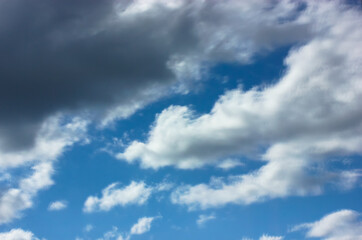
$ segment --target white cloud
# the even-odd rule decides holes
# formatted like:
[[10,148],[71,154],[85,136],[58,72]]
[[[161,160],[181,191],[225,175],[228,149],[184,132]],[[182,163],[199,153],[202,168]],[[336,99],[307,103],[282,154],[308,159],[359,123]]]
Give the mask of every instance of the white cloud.
[[[281,240],[285,238],[282,236],[272,236],[265,234],[264,234],[258,239],[261,240]],[[254,240],[251,238],[244,237],[244,238],[241,239],[243,240]]]
[[218,165],[217,163],[217,167],[222,169],[224,170],[228,170],[232,168],[243,166],[244,166],[244,163],[240,162],[239,160],[233,159],[228,159],[221,161]]
[[119,232],[118,233],[118,228],[114,226],[113,225],[112,230],[108,231],[109,232],[104,233],[102,238],[98,238],[97,240],[109,240],[118,238],[116,239],[118,240],[123,240],[123,238]]
[[150,231],[152,222],[156,219],[161,217],[162,216],[158,216],[154,217],[143,217],[138,219],[137,223],[134,224],[129,231],[130,232],[121,233],[117,227],[113,226],[112,230],[108,231],[109,232],[104,233],[102,238],[98,238],[97,240],[110,240],[114,239],[121,240],[130,240],[133,234],[134,235],[141,235],[145,233]]
[[259,239],[260,240],[281,240],[284,238],[281,236],[275,236],[265,235],[266,234],[262,235]]
[[295,226],[291,231],[297,231],[303,229],[307,229],[307,233],[306,236],[310,238],[321,238],[327,240],[353,240],[362,239],[362,223],[361,214],[355,211],[351,210],[339,210],[341,211],[334,212],[325,216],[321,220],[314,222],[310,223],[306,223]]
[[228,203],[239,203],[246,204],[267,199],[292,195],[321,194],[324,184],[341,182],[346,183],[338,185],[351,187],[359,179],[358,168],[349,172],[331,171],[323,167],[330,156],[339,156],[362,153],[362,127],[361,123],[362,109],[360,105],[362,98],[362,69],[358,66],[362,65],[362,29],[358,27],[362,22],[362,18],[358,10],[346,8],[335,2],[308,2],[306,9],[300,13],[299,21],[304,22],[313,21],[313,33],[309,41],[298,48],[292,49],[285,60],[286,72],[276,84],[244,91],[240,88],[230,91],[222,95],[208,114],[198,115],[187,107],[171,106],[160,113],[152,127],[147,142],[134,141],[117,157],[130,163],[139,162],[143,168],[157,168],[169,166],[186,169],[193,169],[208,165],[219,165],[221,161],[237,156],[246,156],[263,161],[265,165],[255,171],[236,177],[231,181],[222,183],[217,186],[200,185],[184,187],[173,194],[173,202],[203,208],[221,206]]
[[29,231],[25,231],[21,229],[17,228],[18,229],[12,229],[8,232],[0,232],[0,239],[3,240],[39,240],[39,239],[35,237],[33,233]]
[[[39,191],[46,189],[53,184],[52,176],[54,172],[53,166],[55,161],[62,153],[66,148],[79,141],[84,139],[84,134],[87,123],[79,118],[75,119],[65,124],[61,124],[61,117],[51,119],[44,125],[40,134],[37,139],[37,143],[35,147],[24,152],[10,153],[3,155],[0,154],[0,165],[3,169],[28,166],[28,164],[32,164],[32,173],[18,180],[18,186],[6,189],[0,197],[0,224],[7,223],[21,216],[22,211],[33,206],[33,199]],[[14,162],[9,161],[14,156]]]
[[150,231],[152,222],[155,220],[155,217],[143,217],[139,219],[138,218],[138,222],[132,226],[131,231],[130,229],[130,234],[133,235],[140,235],[145,233],[149,231]]
[[[362,18],[357,12],[349,11],[340,11],[336,5],[335,8],[329,9],[334,17],[331,21],[329,28],[312,41],[298,49],[291,51],[285,61],[288,70],[278,83],[265,88],[255,88],[246,92],[239,89],[228,92],[217,101],[210,113],[197,117],[188,107],[172,106],[162,112],[157,118],[146,143],[134,141],[119,158],[132,162],[140,160],[143,167],[157,168],[172,165],[181,168],[196,168],[225,158],[225,156],[253,150],[256,144],[266,145],[275,143],[312,137],[318,141],[318,137],[325,138],[328,132],[341,133],[359,127],[357,120],[360,113],[357,104],[361,94],[360,78],[362,74],[357,66],[362,60],[359,41],[362,31],[356,27],[356,22],[362,22]],[[323,15],[316,15],[321,18],[328,17]],[[318,12],[324,9],[323,3]]]
[[1,195],[0,200],[0,224],[10,222],[15,218],[19,218],[21,215],[21,211],[22,211],[33,206],[33,199],[36,195],[38,191],[45,189],[53,184],[51,177],[54,171],[51,163],[44,162],[46,163],[41,163],[33,167],[33,174],[21,180],[18,188],[12,188],[8,189]]
[[52,117],[45,121],[36,138],[34,146],[29,149],[18,151],[0,151],[0,169],[4,170],[12,168],[21,167],[27,164],[33,164],[38,162],[53,161],[57,159],[66,149],[66,148],[71,146],[77,142],[86,140],[85,133],[87,129],[88,121],[77,117],[69,121],[66,121],[64,116],[58,115],[53,117]]
[[117,206],[124,206],[132,204],[141,205],[145,204],[152,194],[171,190],[173,188],[174,184],[170,182],[164,181],[158,184],[151,186],[152,185],[147,185],[142,181],[139,182],[133,181],[127,186],[119,187],[119,183],[113,183],[108,186],[102,190],[102,197],[93,196],[89,196],[85,201],[83,211],[89,213],[96,211],[108,211],[113,208]]
[[203,214],[199,215],[199,216],[196,222],[198,226],[203,226],[206,222],[216,219],[216,216],[214,214],[206,215]]
[[122,188],[117,188],[118,183],[113,183],[108,186],[102,191],[102,195],[100,198],[95,196],[91,196],[86,199],[84,206],[84,212],[104,211],[108,211],[116,206],[125,206],[131,204],[143,205],[148,199],[153,191],[153,187],[149,187],[143,182],[136,182],[132,181],[129,185]]
[[57,211],[65,209],[67,206],[68,205],[66,201],[62,200],[58,200],[60,201],[56,201],[49,204],[48,209],[50,211]]

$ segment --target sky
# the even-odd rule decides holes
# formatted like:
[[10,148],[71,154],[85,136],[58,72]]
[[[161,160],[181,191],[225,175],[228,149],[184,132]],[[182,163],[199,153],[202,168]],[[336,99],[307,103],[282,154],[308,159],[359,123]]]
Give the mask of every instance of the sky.
[[173,239],[282,240],[314,239],[337,240],[362,240],[362,27],[361,1],[340,0],[278,0],[273,1],[207,0],[0,0],[0,240],[164,240]]

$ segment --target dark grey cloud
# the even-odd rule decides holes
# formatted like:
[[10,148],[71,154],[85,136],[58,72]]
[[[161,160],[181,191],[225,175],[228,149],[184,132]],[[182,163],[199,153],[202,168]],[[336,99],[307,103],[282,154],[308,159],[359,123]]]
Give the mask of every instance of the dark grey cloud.
[[200,66],[205,62],[222,61],[247,61],[260,48],[270,49],[277,45],[291,43],[304,37],[290,33],[308,33],[307,24],[301,23],[295,18],[288,22],[281,22],[279,18],[295,14],[297,6],[281,4],[266,8],[267,3],[257,5],[230,0],[220,3],[216,1],[150,1],[80,0],[76,1],[64,0],[0,0],[0,150],[6,151],[26,148],[32,146],[36,134],[44,120],[53,114],[60,112],[75,112],[86,110],[99,117],[112,107],[138,101],[149,93],[150,89],[158,89],[172,86],[183,78],[196,76]]
[[[168,83],[173,80],[173,75],[166,65],[170,55],[194,45],[191,29],[183,18],[166,21],[172,13],[159,11],[157,17],[144,15],[135,19],[130,18],[118,19],[114,1],[45,1],[41,0],[31,1],[17,0],[13,1],[1,1],[0,14],[0,53],[0,134],[2,138],[1,146],[8,148],[30,146],[38,129],[43,120],[49,115],[59,111],[66,111],[84,108],[98,109],[111,105],[128,101],[135,98],[144,89]],[[170,27],[174,34],[164,33]]]

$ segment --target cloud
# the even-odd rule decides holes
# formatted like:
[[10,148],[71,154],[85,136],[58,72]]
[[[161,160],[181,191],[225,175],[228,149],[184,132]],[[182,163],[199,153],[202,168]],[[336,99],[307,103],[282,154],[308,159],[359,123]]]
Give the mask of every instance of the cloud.
[[114,226],[113,226],[112,230],[108,231],[109,232],[104,233],[102,238],[98,238],[97,240],[109,240],[118,238],[116,239],[118,240],[123,240],[123,239],[122,235],[118,232],[118,228]]
[[0,152],[0,170],[6,170],[10,168],[22,167],[27,164],[33,164],[40,161],[42,162],[53,161],[59,157],[67,148],[71,147],[74,143],[87,140],[85,132],[87,131],[88,121],[78,117],[72,118],[68,120],[69,117],[61,115],[57,115],[48,119],[43,123],[41,128],[36,137],[34,146],[33,147],[22,151]]
[[134,235],[141,235],[145,233],[150,231],[152,222],[158,218],[161,218],[161,216],[157,216],[155,217],[142,217],[138,219],[137,223],[134,224],[131,228],[129,232],[123,233],[120,232],[117,227],[113,226],[112,230],[108,231],[109,232],[104,233],[102,238],[98,238],[98,240],[109,240],[113,239],[122,240],[130,240],[133,234]]
[[[156,168],[173,165],[180,168],[196,168],[222,160],[229,155],[244,153],[252,153],[257,150],[257,146],[266,146],[280,142],[301,141],[310,138],[314,141],[323,141],[329,135],[331,148],[338,143],[339,138],[343,134],[350,135],[355,130],[360,131],[359,120],[362,113],[358,106],[362,91],[359,82],[362,74],[357,65],[362,61],[360,44],[359,40],[362,35],[362,31],[356,27],[356,22],[362,22],[361,16],[357,10],[340,10],[340,6],[326,3],[316,6],[315,14],[308,11],[310,17],[317,17],[315,25],[326,28],[312,40],[302,47],[293,49],[285,60],[287,71],[278,83],[263,88],[257,87],[245,92],[241,89],[236,89],[225,93],[214,105],[210,113],[198,116],[188,107],[176,106],[171,106],[163,111],[158,115],[145,143],[134,141],[118,158],[131,162],[140,161],[143,167],[150,168]],[[331,22],[326,27],[320,23],[324,17],[329,17]],[[354,147],[358,142],[357,133],[352,136],[355,142]]]
[[62,210],[66,208],[67,208],[68,203],[66,201],[62,200],[58,201],[56,201],[49,204],[48,209],[50,211],[57,211]]
[[0,235],[0,239],[3,240],[39,240],[39,239],[35,237],[33,233],[29,231],[25,231],[19,228],[15,229],[12,229],[8,232],[1,232]]
[[273,236],[267,235],[263,235],[258,239],[261,240],[281,240],[285,237],[279,236]]
[[221,161],[218,165],[217,163],[217,167],[222,169],[224,170],[228,170],[232,168],[243,166],[244,166],[244,164],[238,160],[234,159],[228,159]]
[[115,120],[127,117],[147,104],[169,94],[189,91],[190,82],[202,78],[209,67],[218,62],[229,62],[246,63],[252,61],[252,57],[257,53],[269,51],[277,47],[308,39],[312,32],[311,22],[302,18],[299,9],[304,4],[284,0],[272,3],[263,1],[253,2],[243,2],[231,0],[221,2],[209,1],[189,1],[185,0],[171,1],[158,0],[152,1],[121,1],[114,0],[98,1],[80,1],[75,4],[71,1],[47,1],[37,0],[31,3],[23,0],[1,2],[0,50],[2,54],[0,60],[0,102],[5,103],[0,108],[0,147],[1,151],[23,150],[34,145],[36,136],[44,121],[49,117],[60,112],[75,114],[88,112],[91,119],[99,121],[100,125],[106,125]]
[[84,227],[84,231],[87,232],[89,232],[93,230],[94,227],[92,226],[94,225],[88,224]]
[[16,168],[25,167],[29,168],[32,172],[23,176],[19,176],[13,177],[15,186],[11,186],[4,190],[0,196],[0,224],[11,222],[14,218],[20,218],[23,210],[27,209],[33,206],[33,200],[39,191],[46,189],[53,184],[52,176],[54,172],[54,165],[56,160],[63,152],[67,148],[80,141],[85,139],[86,121],[78,118],[68,121],[64,121],[59,117],[49,119],[44,125],[37,138],[37,144],[31,149],[22,152],[0,155],[0,168],[6,170],[10,168]]
[[301,21],[314,20],[315,32],[309,41],[291,50],[285,60],[286,71],[277,83],[244,91],[240,88],[225,92],[214,105],[210,113],[198,115],[190,107],[180,106],[171,106],[158,114],[145,142],[133,141],[123,152],[116,155],[119,159],[132,163],[139,162],[141,167],[157,169],[168,165],[184,169],[194,169],[209,165],[217,165],[226,159],[246,157],[259,160],[264,164],[260,169],[235,177],[230,180],[208,185],[204,184],[183,187],[175,192],[171,199],[175,203],[204,208],[221,206],[230,203],[247,204],[268,199],[293,195],[322,194],[324,184],[335,184],[352,187],[360,179],[360,169],[354,169],[350,171],[328,170],[328,160],[332,156],[336,158],[351,155],[360,155],[362,147],[362,127],[361,122],[362,110],[359,105],[362,100],[362,88],[360,83],[362,71],[358,66],[362,63],[362,46],[360,42],[362,31],[356,23],[362,24],[362,18],[358,9],[348,8],[336,2],[327,2],[307,3],[306,10],[299,13]]
[[124,206],[132,204],[142,205],[146,203],[152,192],[153,188],[148,186],[143,182],[138,182],[132,181],[129,185],[122,188],[117,188],[118,183],[113,183],[106,187],[102,192],[102,197],[89,196],[85,202],[84,206],[83,211],[90,213],[96,211],[108,211],[116,206]]
[[132,226],[131,231],[130,229],[130,234],[133,235],[140,235],[145,233],[149,231],[150,231],[152,222],[155,220],[155,217],[143,217],[139,219],[138,218],[138,222]]
[[36,195],[38,191],[43,190],[47,188],[53,184],[51,177],[54,171],[51,163],[41,163],[41,164],[34,166],[32,175],[20,180],[18,188],[11,188],[4,191],[0,197],[0,224],[6,223],[11,221],[15,218],[19,218],[22,211],[33,206],[33,199]]
[[198,226],[203,226],[206,222],[216,219],[216,216],[214,214],[206,215],[203,214],[199,215],[199,216],[196,222]]
[[[261,240],[281,240],[285,238],[281,236],[272,236],[265,234],[264,234],[258,239]],[[242,238],[242,240],[254,240],[251,238],[244,238],[246,237]]]
[[347,240],[362,239],[362,227],[361,214],[355,211],[354,210],[346,210],[341,210],[328,214],[318,221],[310,223],[306,223],[295,226],[291,231],[298,231],[303,229],[307,229],[306,237],[311,238],[321,238],[327,240]]

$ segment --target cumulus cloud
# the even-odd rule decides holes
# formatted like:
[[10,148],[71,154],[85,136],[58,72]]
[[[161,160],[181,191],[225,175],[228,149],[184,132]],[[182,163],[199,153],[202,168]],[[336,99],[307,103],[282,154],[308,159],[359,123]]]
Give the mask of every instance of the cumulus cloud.
[[39,238],[36,238],[33,233],[29,231],[24,231],[23,229],[19,229],[12,229],[8,232],[0,232],[0,239],[3,240],[39,240]]
[[262,160],[265,164],[258,170],[210,185],[203,184],[181,188],[173,194],[172,202],[205,208],[219,206],[229,203],[239,203],[246,204],[270,198],[322,193],[324,184],[342,182],[351,187],[360,177],[360,171],[356,169],[349,171],[333,171],[321,166],[332,156],[336,157],[354,154],[360,155],[362,147],[361,103],[362,99],[362,71],[359,67],[362,62],[362,29],[357,27],[362,21],[360,10],[344,6],[337,2],[323,2],[306,2],[305,10],[300,12],[298,20],[306,23],[312,19],[314,23],[313,34],[308,42],[291,50],[284,62],[287,70],[277,83],[244,91],[240,88],[226,92],[215,104],[209,114],[197,115],[189,107],[171,106],[160,113],[152,127],[146,142],[135,141],[116,157],[130,163],[139,162],[143,168],[157,168],[169,166],[186,169],[193,169],[208,165],[217,165],[226,159],[244,156]]
[[51,202],[48,207],[48,210],[51,211],[57,211],[62,210],[66,208],[67,208],[68,203],[66,202],[68,201],[60,200],[59,201]]
[[83,211],[90,213],[96,211],[108,211],[113,208],[117,206],[124,206],[134,204],[138,205],[142,205],[146,203],[152,193],[170,190],[172,186],[170,183],[166,183],[164,182],[155,186],[148,186],[143,182],[137,182],[133,181],[127,186],[119,187],[119,183],[113,183],[108,186],[102,190],[102,197],[93,196],[89,196],[85,202],[84,205]]
[[85,138],[84,132],[86,131],[86,121],[77,118],[70,121],[63,122],[61,116],[47,121],[40,132],[37,138],[37,143],[32,149],[22,152],[0,155],[0,168],[5,170],[11,168],[18,167],[29,166],[32,172],[26,176],[14,177],[14,182],[17,186],[10,186],[1,193],[0,198],[0,224],[7,223],[22,216],[22,211],[33,206],[33,200],[39,191],[46,189],[53,184],[52,176],[54,172],[54,165],[55,161],[67,147],[69,147]]
[[216,216],[213,214],[206,215],[203,214],[199,215],[199,216],[196,222],[198,226],[203,226],[206,222],[216,219]]
[[328,214],[318,221],[310,223],[306,223],[295,226],[291,231],[298,231],[303,229],[307,229],[306,237],[311,238],[319,238],[327,240],[349,240],[362,239],[362,223],[361,214],[355,211],[344,209],[346,210],[341,210]]
[[30,3],[25,0],[1,1],[0,49],[2,53],[0,59],[0,102],[7,103],[0,106],[0,150],[7,151],[18,149],[25,149],[33,145],[38,131],[46,118],[58,112],[66,112],[74,114],[87,111],[93,119],[98,119],[102,125],[107,125],[115,119],[127,117],[145,105],[167,94],[178,92],[187,92],[189,82],[201,78],[207,71],[208,67],[217,62],[250,62],[254,54],[265,51],[270,51],[276,47],[308,39],[314,30],[311,26],[311,22],[302,18],[300,8],[304,4],[285,0],[276,2],[258,1],[254,2],[233,0],[221,1],[190,1],[186,0],[168,1],[161,0],[149,1],[121,1],[117,0],[91,1],[50,1],[37,0]]

